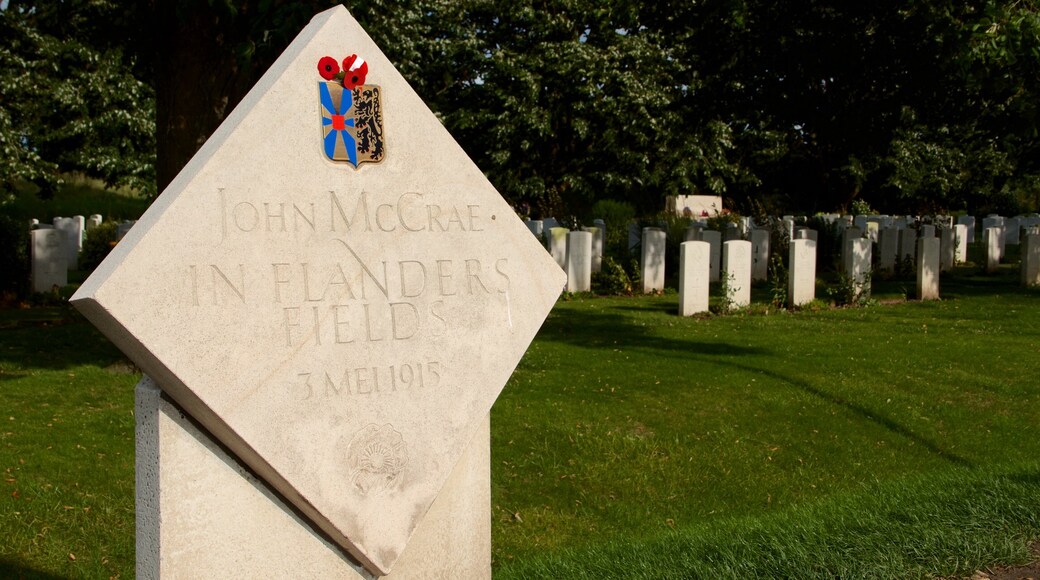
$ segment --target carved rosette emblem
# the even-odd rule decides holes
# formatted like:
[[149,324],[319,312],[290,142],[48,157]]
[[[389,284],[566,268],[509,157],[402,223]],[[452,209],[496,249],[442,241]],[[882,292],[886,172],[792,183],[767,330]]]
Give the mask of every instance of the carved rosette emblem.
[[369,64],[353,53],[342,61],[342,70],[339,62],[328,56],[321,58],[318,64],[318,73],[325,80],[319,83],[319,92],[322,128],[322,146],[325,156],[332,161],[350,163],[356,170],[361,163],[378,163],[386,156],[383,135],[382,110],[379,86],[365,84]]
[[361,495],[388,491],[396,487],[407,462],[408,454],[406,445],[401,434],[388,423],[381,426],[369,424],[356,434],[349,444],[347,453],[352,489]]

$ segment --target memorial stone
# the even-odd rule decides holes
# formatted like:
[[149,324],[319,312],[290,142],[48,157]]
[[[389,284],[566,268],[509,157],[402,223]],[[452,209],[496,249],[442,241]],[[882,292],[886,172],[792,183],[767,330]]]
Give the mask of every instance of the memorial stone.
[[967,262],[967,252],[970,235],[968,225],[959,223],[954,226],[955,250],[955,263],[958,264]]
[[957,224],[963,225],[966,227],[967,233],[966,243],[969,244],[974,243],[975,217],[966,215],[958,217]]
[[879,255],[878,258],[879,270],[886,273],[891,273],[895,272],[897,261],[899,257],[899,242],[901,230],[891,227],[882,229],[879,233],[878,248]]
[[702,237],[703,227],[698,225],[692,225],[685,229],[684,236],[684,241],[701,241]]
[[598,226],[594,227],[583,227],[583,231],[591,233],[592,237],[591,271],[595,273],[602,271],[602,264],[604,241],[604,236],[605,228]]
[[648,227],[643,229],[642,234],[641,272],[642,276],[642,293],[651,293],[663,291],[665,278],[665,266],[666,234],[662,229]]
[[78,258],[79,252],[82,246],[83,224],[83,216],[76,216],[72,218],[56,218],[55,228],[64,231],[66,235],[65,239],[66,247],[66,262],[69,270],[76,270],[78,267]]
[[100,214],[93,214],[87,218],[85,227],[87,232],[88,231],[102,224],[103,219]]
[[940,248],[940,271],[945,272],[951,270],[955,263],[956,258],[955,237],[955,232],[949,228],[945,227],[939,230]]
[[709,310],[709,276],[710,244],[702,241],[687,241],[680,244],[679,309],[680,316],[688,316]]
[[727,281],[726,286],[729,304],[735,308],[743,308],[750,304],[751,288],[752,243],[743,240],[733,240],[724,242],[722,259],[723,275]]
[[[316,15],[72,298],[72,302],[217,441],[290,504],[294,512],[365,567],[366,576],[388,575],[432,512],[435,500],[453,494],[451,476],[476,437],[486,446],[488,411],[566,283],[566,276],[370,38],[342,6]],[[418,556],[423,573],[432,577],[475,577],[446,569],[459,557],[443,542]],[[193,515],[192,505],[166,506],[138,536],[160,532],[164,521]],[[330,74],[345,54],[351,86],[345,87]],[[479,522],[491,517],[485,489],[475,503]],[[488,528],[462,525],[436,532],[482,535]],[[138,559],[177,558],[160,545]],[[232,556],[257,548],[224,545]],[[197,542],[223,542],[221,535],[197,536]],[[191,561],[183,561],[180,575],[192,577]],[[193,499],[219,490],[205,488],[188,495]]]
[[795,234],[795,239],[806,239],[818,242],[818,231],[813,229],[807,228],[797,228]]
[[1021,284],[1024,286],[1035,286],[1040,285],[1040,234],[1035,233],[1031,233],[1024,236],[1022,241],[1021,266]]
[[900,243],[899,262],[907,261],[911,264],[915,264],[916,254],[916,246],[918,230],[908,227],[900,230]]
[[724,234],[724,241],[741,240],[741,233],[738,224],[732,223],[727,223]]
[[939,281],[940,273],[939,269],[940,263],[939,257],[940,247],[940,240],[934,237],[920,238],[917,243],[916,279],[917,283],[917,299],[922,300],[937,300],[939,296]]
[[593,233],[585,231],[574,231],[567,234],[566,252],[567,292],[587,292],[591,290],[592,257],[593,253]]
[[710,247],[710,254],[709,258],[710,262],[709,278],[710,282],[719,282],[720,278],[721,264],[721,254],[722,244],[721,233],[715,230],[704,230],[701,234],[701,240],[709,243]]
[[986,272],[992,273],[997,271],[1000,263],[1000,228],[995,226],[983,228],[983,245],[985,250],[986,268]]
[[922,224],[919,228],[919,238],[932,238],[936,237],[936,229],[934,225],[926,224]]
[[1012,217],[1005,220],[1005,226],[1006,230],[1005,239],[1005,244],[1018,245],[1020,241],[1021,219]]
[[752,253],[752,281],[766,280],[768,277],[768,272],[770,256],[770,231],[767,229],[753,229],[751,233]]
[[627,231],[628,229],[628,249],[631,250],[639,246],[642,240],[642,233],[639,224],[633,222],[628,224]]
[[44,293],[49,292],[55,287],[65,287],[68,283],[68,269],[67,265],[68,247],[65,230],[50,227],[30,231],[31,273],[32,287],[34,292]]
[[566,268],[567,245],[569,229],[560,227],[554,227],[549,230],[548,243],[549,253],[560,268]]
[[122,240],[130,231],[132,227],[136,224],[136,220],[131,221],[124,221],[117,225],[117,240]]
[[796,307],[810,302],[815,299],[816,251],[818,242],[808,239],[800,239],[790,241],[789,260],[788,300],[789,306]]
[[540,240],[543,234],[543,229],[544,223],[540,220],[526,220],[525,224],[534,236]]
[[562,227],[560,223],[553,217],[548,217],[542,219],[543,225],[543,231],[549,231],[553,228]]
[[870,295],[870,285],[869,274],[871,269],[872,251],[872,242],[867,238],[848,239],[845,247],[847,259],[845,273],[848,278],[855,286],[854,296],[857,299],[864,295]]

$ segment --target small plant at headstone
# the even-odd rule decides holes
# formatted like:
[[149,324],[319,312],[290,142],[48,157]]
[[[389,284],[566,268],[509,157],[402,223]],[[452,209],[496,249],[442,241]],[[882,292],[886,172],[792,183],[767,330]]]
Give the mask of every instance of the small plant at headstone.
[[854,199],[851,203],[849,207],[850,214],[855,216],[862,215],[871,215],[876,213],[869,203],[862,199]]
[[788,295],[788,272],[786,264],[779,253],[774,253],[770,258],[768,279],[770,284],[771,300],[772,305],[777,308],[784,308],[787,303]]
[[605,256],[602,261],[601,271],[592,274],[591,282],[593,293],[600,295],[631,295],[633,291],[633,287],[631,279],[622,266],[613,258]]
[[716,309],[716,313],[723,314],[731,312],[735,309],[735,302],[733,298],[733,284],[736,278],[731,274],[720,276],[719,291],[719,295],[720,299]]
[[827,295],[834,301],[836,306],[864,306],[870,301],[871,275],[871,271],[866,271],[862,282],[858,282],[854,277],[849,276],[843,272],[839,272],[835,284],[826,288]]

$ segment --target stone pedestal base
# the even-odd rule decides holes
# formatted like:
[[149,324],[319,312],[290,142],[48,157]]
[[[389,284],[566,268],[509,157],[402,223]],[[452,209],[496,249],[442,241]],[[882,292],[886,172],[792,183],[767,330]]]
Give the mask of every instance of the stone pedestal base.
[[[135,395],[136,429],[136,545],[138,578],[374,578],[321,534],[279,496],[258,479],[168,400],[152,380],[146,377],[138,384]],[[491,578],[489,418],[485,420],[387,578]]]

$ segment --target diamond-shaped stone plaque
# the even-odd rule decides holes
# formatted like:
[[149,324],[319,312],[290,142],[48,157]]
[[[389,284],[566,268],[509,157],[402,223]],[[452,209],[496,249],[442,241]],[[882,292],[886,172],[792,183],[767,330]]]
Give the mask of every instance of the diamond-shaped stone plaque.
[[[78,308],[197,420],[372,572],[388,573],[564,287],[565,275],[348,12],[340,6],[316,16],[72,299]],[[382,153],[370,163],[344,164],[325,154],[330,125],[360,142],[363,138],[340,100],[330,114],[321,87],[337,88],[319,75],[318,62],[327,55],[339,60],[356,53],[368,65],[363,87],[377,87]]]

